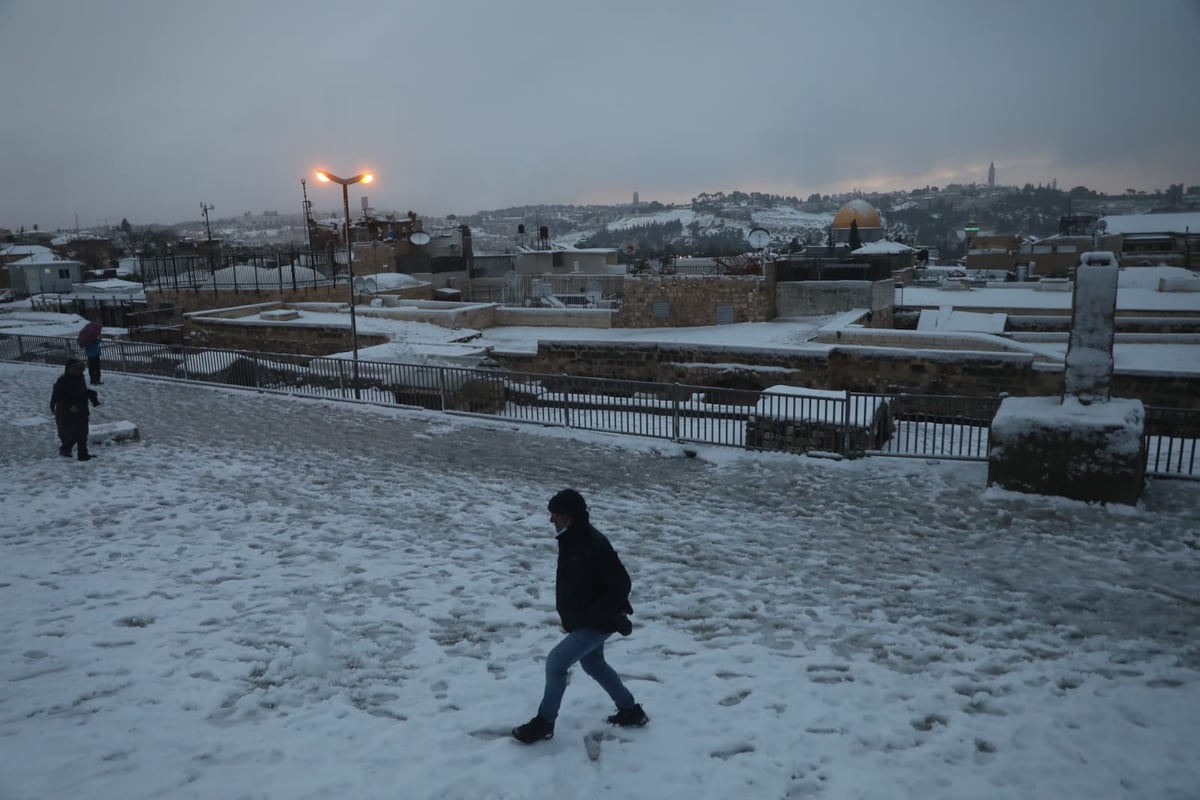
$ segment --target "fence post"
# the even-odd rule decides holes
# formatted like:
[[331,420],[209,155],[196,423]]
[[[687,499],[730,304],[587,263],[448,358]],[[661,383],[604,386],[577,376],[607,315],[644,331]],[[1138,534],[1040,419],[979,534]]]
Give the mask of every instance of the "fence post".
[[447,368],[439,365],[438,370],[441,411],[445,412],[447,407],[445,375]]
[[569,377],[566,373],[562,373],[562,376],[565,380],[564,381],[563,404],[562,402],[564,421],[564,425],[567,427],[571,427],[569,391],[567,388],[569,385]]
[[346,390],[345,391],[344,359],[336,359],[338,376],[338,386],[340,395],[344,395]]
[[673,413],[673,440],[680,441],[680,384],[676,381],[673,385],[672,397]]
[[16,337],[18,353],[20,357],[24,357],[25,353],[23,337],[24,336],[18,335]]
[[844,457],[850,455],[851,422],[854,393],[847,390],[843,417],[842,434],[842,448],[841,453]]
[[124,341],[119,341],[117,342],[119,349],[121,364],[121,370],[124,374],[129,372],[126,354],[125,343]]
[[188,367],[188,348],[185,344],[181,349],[182,356],[181,365],[183,369],[184,380],[190,380],[190,373]]

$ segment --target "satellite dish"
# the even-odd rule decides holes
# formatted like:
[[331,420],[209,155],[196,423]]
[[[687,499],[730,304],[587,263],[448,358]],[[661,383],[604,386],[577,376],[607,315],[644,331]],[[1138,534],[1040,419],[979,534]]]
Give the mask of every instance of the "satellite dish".
[[637,247],[635,241],[631,239],[625,239],[621,245],[621,249],[628,254],[631,255],[636,251]]
[[411,234],[408,239],[411,244],[418,246],[422,246],[428,244],[430,241],[430,235],[422,231],[418,231]]
[[751,229],[747,236],[748,243],[755,249],[763,249],[770,243],[770,234],[766,229],[759,227]]

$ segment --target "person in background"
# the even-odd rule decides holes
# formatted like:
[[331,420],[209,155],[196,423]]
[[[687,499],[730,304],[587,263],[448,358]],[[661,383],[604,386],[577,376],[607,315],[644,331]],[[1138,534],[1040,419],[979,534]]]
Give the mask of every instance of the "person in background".
[[88,388],[84,378],[84,363],[75,359],[68,359],[63,374],[54,385],[50,401],[50,410],[54,414],[61,446],[58,453],[65,457],[71,457],[73,448],[77,448],[77,457],[80,462],[90,460],[88,446],[90,406],[98,406],[100,402],[96,391]]
[[632,632],[629,575],[609,541],[591,525],[587,505],[580,492],[565,488],[549,500],[550,521],[556,530],[558,553],[556,580],[556,607],[566,637],[549,652],[546,662],[544,694],[536,716],[528,722],[513,729],[512,736],[525,745],[552,738],[570,667],[577,662],[611,697],[618,710],[606,720],[611,724],[627,727],[641,727],[650,720],[604,657],[604,643],[615,632],[625,636]]
[[87,359],[87,365],[90,383],[93,385],[101,384],[101,337],[98,336],[84,348],[84,353]]

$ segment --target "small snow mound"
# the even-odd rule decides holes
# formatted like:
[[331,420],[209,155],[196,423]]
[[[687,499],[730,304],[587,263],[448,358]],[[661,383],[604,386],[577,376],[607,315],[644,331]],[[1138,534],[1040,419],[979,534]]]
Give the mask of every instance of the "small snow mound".
[[328,671],[330,660],[332,633],[319,606],[312,602],[307,608],[305,632],[308,651],[297,656],[294,663],[297,673],[315,677],[323,676]]

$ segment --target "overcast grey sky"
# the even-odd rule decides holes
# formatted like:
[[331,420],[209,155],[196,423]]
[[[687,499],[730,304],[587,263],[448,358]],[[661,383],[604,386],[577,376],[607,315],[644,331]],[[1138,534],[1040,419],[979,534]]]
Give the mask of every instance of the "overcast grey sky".
[[1200,0],[857,0],[819,3],[808,0],[428,0],[0,0],[0,153],[0,227],[87,227],[125,217],[135,224],[200,219],[200,202],[213,204],[217,217],[264,210],[300,211],[302,177],[318,210],[340,207],[340,192],[311,179],[318,166],[346,176],[370,168],[378,183],[350,194],[354,207],[365,192],[375,208],[439,215],[530,203],[625,202],[637,190],[641,199],[684,202],[700,192],[738,189],[800,195],[985,181],[992,160],[1000,183],[1050,183],[1115,192],[1200,183]]

